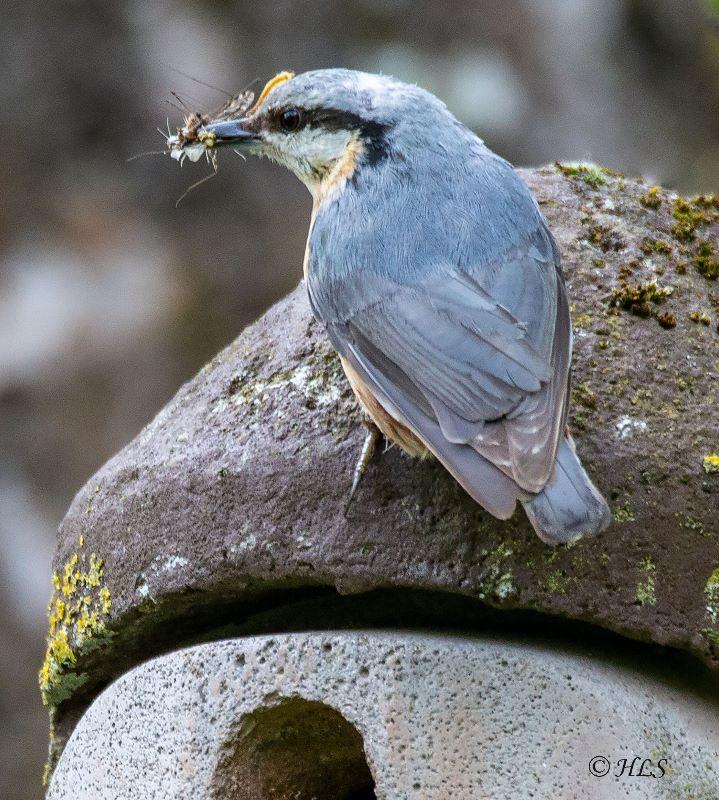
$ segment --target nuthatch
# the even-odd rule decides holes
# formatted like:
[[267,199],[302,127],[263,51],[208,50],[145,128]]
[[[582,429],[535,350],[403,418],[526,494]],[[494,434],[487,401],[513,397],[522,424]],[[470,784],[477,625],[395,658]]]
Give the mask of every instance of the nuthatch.
[[[572,333],[558,248],[532,195],[510,164],[492,152],[431,93],[390,78],[340,68],[299,74],[283,73],[267,85],[255,106],[236,118],[207,122],[196,132],[213,143],[268,157],[285,165],[305,183],[315,200],[303,268],[313,313],[325,326],[359,402],[381,432],[413,457],[434,454],[471,496],[496,518],[509,519],[519,499],[541,540],[554,545],[601,532],[611,521],[608,506],[582,467],[566,427]],[[377,438],[371,432],[355,477],[361,474]]]

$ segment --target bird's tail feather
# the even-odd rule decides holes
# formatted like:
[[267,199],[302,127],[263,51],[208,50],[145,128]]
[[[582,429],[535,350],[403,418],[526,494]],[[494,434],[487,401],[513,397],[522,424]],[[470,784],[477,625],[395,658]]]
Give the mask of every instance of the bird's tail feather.
[[576,453],[571,437],[565,436],[560,442],[557,452],[555,474],[543,491],[523,503],[526,513],[538,536],[547,543],[553,545],[570,542],[582,537],[598,535],[611,523],[611,515],[608,505],[585,471]]

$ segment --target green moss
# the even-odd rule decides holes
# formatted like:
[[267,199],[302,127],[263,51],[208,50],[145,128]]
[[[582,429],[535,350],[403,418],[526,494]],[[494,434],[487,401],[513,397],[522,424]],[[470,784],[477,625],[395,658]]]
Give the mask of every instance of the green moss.
[[705,585],[704,592],[706,611],[706,617],[712,626],[701,629],[700,634],[707,642],[714,651],[719,652],[719,632],[716,627],[719,622],[719,565],[711,573]]
[[672,227],[672,233],[679,241],[686,242],[694,240],[698,226],[707,224],[719,218],[719,204],[716,195],[702,195],[691,199],[677,197],[673,203],[672,216],[675,221]]
[[600,186],[608,183],[606,176],[607,172],[592,164],[586,164],[566,165],[559,162],[555,162],[555,166],[559,172],[568,178],[582,181],[593,189],[596,189]]
[[597,408],[597,401],[596,396],[586,381],[573,387],[572,391],[574,400],[585,407],[593,410]]
[[587,430],[588,426],[586,416],[578,413],[574,413],[571,418],[571,425],[572,429],[576,431],[583,432]]
[[691,311],[689,316],[692,321],[696,323],[700,323],[708,327],[711,323],[711,319],[709,315],[705,313],[701,313],[698,311]]
[[652,605],[656,604],[655,582],[654,580],[655,566],[651,558],[647,557],[640,562],[639,568],[644,574],[644,579],[637,584],[636,593],[636,602],[643,606]]
[[691,202],[697,207],[707,209],[711,211],[719,211],[719,194],[712,193],[707,195],[699,195],[694,197]]
[[644,237],[640,243],[639,248],[646,255],[659,254],[671,256],[673,252],[672,244],[664,240],[660,240],[649,237]]
[[665,312],[658,313],[656,317],[659,324],[662,328],[669,329],[676,327],[677,322],[674,314],[668,311],[663,311]]
[[643,409],[649,413],[654,409],[653,395],[651,389],[644,387],[639,387],[630,399],[630,402],[632,406]]
[[716,246],[713,242],[707,241],[702,241],[698,246],[695,254],[693,258],[693,263],[700,274],[711,280],[716,280],[719,276],[719,257],[717,257]]
[[640,203],[647,208],[656,209],[660,207],[662,202],[659,187],[657,186],[651,186],[640,198]]
[[617,233],[611,228],[605,225],[594,225],[589,228],[587,238],[592,244],[601,248],[604,252],[621,250],[626,244]]
[[[106,643],[112,635],[104,623],[111,609],[110,591],[102,583],[104,562],[92,552],[88,558],[85,553],[76,552],[66,562],[61,572],[53,575],[54,592],[48,607],[49,626],[45,658],[39,673],[39,681],[43,703],[47,706],[54,707],[66,700],[88,679],[86,673],[78,673],[76,669],[78,655],[89,653]],[[80,549],[85,541],[80,537]]]
[[700,630],[700,634],[710,645],[713,649],[719,650],[719,632],[713,629],[709,628],[704,628]]
[[618,287],[613,290],[610,297],[610,305],[630,311],[634,315],[642,317],[650,317],[652,312],[650,304],[660,304],[673,293],[673,287],[661,287],[654,281],[638,284],[631,284],[623,279]]
[[62,751],[62,743],[60,738],[57,734],[56,726],[57,716],[57,710],[51,706],[49,713],[49,732],[48,755],[42,778],[42,785],[47,786]]

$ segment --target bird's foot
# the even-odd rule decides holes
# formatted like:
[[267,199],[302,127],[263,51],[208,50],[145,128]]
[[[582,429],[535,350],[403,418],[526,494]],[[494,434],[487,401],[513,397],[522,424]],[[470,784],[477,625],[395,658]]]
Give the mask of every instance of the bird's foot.
[[360,484],[370,462],[376,450],[377,444],[381,436],[379,428],[372,421],[367,421],[368,432],[364,441],[360,456],[356,464],[354,471],[352,485],[345,505],[344,514],[347,515],[354,496]]

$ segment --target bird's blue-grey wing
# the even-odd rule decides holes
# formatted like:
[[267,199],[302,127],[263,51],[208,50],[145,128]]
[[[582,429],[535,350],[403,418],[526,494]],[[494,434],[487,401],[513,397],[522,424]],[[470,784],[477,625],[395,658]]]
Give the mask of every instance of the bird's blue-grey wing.
[[[334,344],[369,383],[387,410],[416,432],[467,488],[456,459],[472,459],[462,448],[472,448],[514,484],[512,500],[522,494],[517,489],[540,492],[552,474],[558,441],[564,424],[570,351],[570,325],[561,277],[558,270],[556,249],[546,230],[525,246],[516,248],[494,263],[434,270],[427,277],[385,293],[383,299],[360,308],[347,319],[328,321],[328,329]],[[478,498],[486,508],[488,499]],[[476,455],[471,468],[477,469]]]
[[513,480],[467,445],[454,443],[445,438],[429,404],[407,375],[371,343],[357,333],[351,340],[344,332],[331,325],[327,327],[332,342],[388,413],[395,419],[411,429],[472,497],[497,518],[508,519],[514,511],[517,499],[526,499]]

